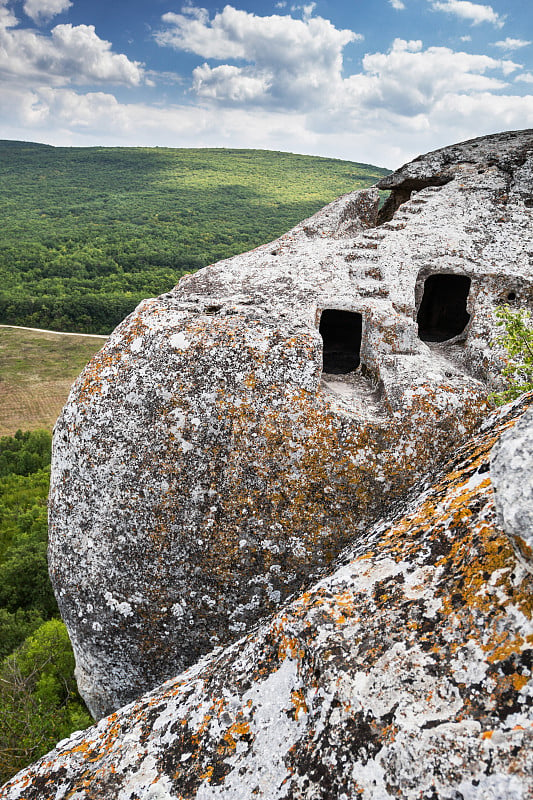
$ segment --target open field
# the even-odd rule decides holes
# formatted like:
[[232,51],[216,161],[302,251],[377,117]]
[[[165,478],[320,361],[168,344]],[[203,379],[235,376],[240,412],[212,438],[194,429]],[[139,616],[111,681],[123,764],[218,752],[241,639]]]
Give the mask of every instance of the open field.
[[13,435],[18,429],[33,430],[40,428],[51,429],[67,398],[71,385],[84,366],[104,343],[104,339],[0,327],[0,436]]

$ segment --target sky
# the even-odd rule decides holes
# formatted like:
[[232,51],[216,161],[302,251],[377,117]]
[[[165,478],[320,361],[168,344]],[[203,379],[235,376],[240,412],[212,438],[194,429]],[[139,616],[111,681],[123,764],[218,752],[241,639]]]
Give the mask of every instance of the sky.
[[284,0],[234,0],[234,4],[164,0],[0,0],[0,137],[65,146],[147,146],[263,148],[339,158],[395,168],[419,154],[455,142],[498,131],[533,127],[533,0],[494,0],[489,4],[463,0],[320,0],[299,4]]

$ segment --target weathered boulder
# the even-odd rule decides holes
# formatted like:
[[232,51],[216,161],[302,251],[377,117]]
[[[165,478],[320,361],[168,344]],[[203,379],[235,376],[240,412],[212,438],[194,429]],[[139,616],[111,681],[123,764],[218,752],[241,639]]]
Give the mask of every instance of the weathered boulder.
[[533,409],[526,413],[517,425],[503,435],[493,451],[491,458],[490,473],[495,492],[495,500],[498,523],[509,536],[527,569],[533,570]]
[[183,278],[173,292],[144,302],[116,331],[78,379],[55,429],[50,504],[50,570],[61,612],[73,641],[80,690],[97,719],[173,675],[213,648],[236,639],[323,572],[347,543],[390,509],[413,485],[474,429],[485,409],[486,392],[497,382],[501,361],[489,344],[495,333],[493,310],[501,302],[527,305],[532,299],[531,226],[533,187],[533,131],[487,137],[430,154],[386,178],[380,185],[391,190],[391,200],[379,213],[377,188],[342,197],[273,243]]
[[[492,447],[532,400],[533,395],[495,412],[472,441],[457,452],[442,474],[390,520],[383,521],[363,533],[346,525],[355,542],[333,571],[279,611],[272,620],[238,642],[201,659],[195,666],[87,730],[73,735],[35,765],[18,774],[0,793],[3,800],[94,800],[107,797],[119,800],[248,800],[252,798],[304,800],[387,800],[395,797],[404,800],[527,800],[533,794],[532,576],[522,565],[497,519],[488,463]],[[521,427],[531,434],[533,421],[530,413]]]

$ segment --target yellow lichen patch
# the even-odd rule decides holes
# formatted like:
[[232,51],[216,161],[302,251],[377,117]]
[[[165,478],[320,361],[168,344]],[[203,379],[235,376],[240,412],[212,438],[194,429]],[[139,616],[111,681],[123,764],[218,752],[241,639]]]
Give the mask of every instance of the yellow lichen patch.
[[511,677],[512,683],[514,688],[518,693],[528,682],[530,677],[518,673],[514,673]]
[[492,641],[486,645],[482,645],[484,650],[488,653],[487,660],[490,663],[495,663],[506,660],[510,656],[516,653],[520,653],[524,646],[524,638],[519,634],[511,635],[507,632],[500,634],[494,632]]

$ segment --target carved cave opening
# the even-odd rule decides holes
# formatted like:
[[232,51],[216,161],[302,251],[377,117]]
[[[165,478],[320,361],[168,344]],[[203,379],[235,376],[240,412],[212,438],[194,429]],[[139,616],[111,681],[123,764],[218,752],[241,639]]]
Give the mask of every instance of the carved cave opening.
[[471,279],[465,275],[442,274],[432,274],[425,280],[423,295],[417,317],[418,331],[421,340],[431,342],[443,342],[458,336],[465,328],[471,318],[467,310],[467,302],[471,283]]
[[322,311],[319,328],[319,332],[323,340],[323,372],[331,374],[346,374],[354,371],[360,365],[360,352],[362,332],[362,317],[361,313],[332,309],[326,309]]

